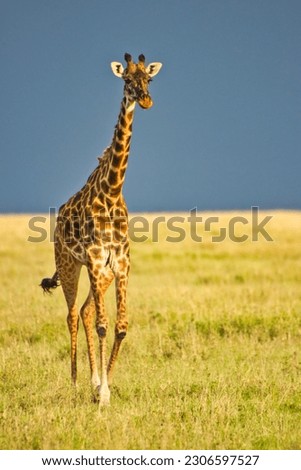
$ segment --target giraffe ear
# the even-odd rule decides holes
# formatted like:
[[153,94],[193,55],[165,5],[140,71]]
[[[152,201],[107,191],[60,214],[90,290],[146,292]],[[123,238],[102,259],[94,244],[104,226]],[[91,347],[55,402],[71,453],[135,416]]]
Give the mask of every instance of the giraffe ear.
[[155,63],[151,63],[147,66],[146,71],[150,77],[152,77],[158,74],[162,66],[162,63],[158,62],[153,62]]
[[120,78],[121,78],[124,70],[123,65],[119,62],[111,62],[111,67],[114,74],[115,75]]

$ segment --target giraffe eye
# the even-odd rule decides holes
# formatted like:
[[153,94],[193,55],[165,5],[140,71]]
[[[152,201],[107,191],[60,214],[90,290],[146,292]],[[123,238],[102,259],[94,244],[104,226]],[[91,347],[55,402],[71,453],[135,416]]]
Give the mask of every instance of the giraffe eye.
[[131,82],[132,81],[128,78],[125,78],[125,82],[126,84],[130,84]]

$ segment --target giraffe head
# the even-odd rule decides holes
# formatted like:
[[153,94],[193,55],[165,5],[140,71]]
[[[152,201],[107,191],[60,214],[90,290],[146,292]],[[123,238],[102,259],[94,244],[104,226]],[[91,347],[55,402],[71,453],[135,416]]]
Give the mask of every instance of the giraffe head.
[[127,64],[125,69],[122,64],[118,62],[112,62],[111,65],[113,73],[118,77],[123,79],[125,84],[124,87],[124,94],[130,102],[137,102],[143,109],[147,109],[151,107],[153,103],[150,95],[148,89],[149,84],[153,77],[160,71],[162,64],[158,62],[151,63],[146,66],[145,63],[145,58],[143,54],[139,55],[138,62],[137,64],[132,61],[131,55],[126,53],[124,57]]

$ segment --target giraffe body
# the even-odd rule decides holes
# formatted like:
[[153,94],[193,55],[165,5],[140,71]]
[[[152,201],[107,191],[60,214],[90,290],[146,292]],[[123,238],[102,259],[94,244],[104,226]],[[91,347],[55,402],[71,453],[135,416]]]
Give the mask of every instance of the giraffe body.
[[[80,311],[86,334],[91,374],[91,383],[98,396],[101,405],[109,404],[110,396],[109,386],[112,380],[112,373],[121,343],[127,332],[128,322],[126,311],[126,293],[130,266],[127,209],[122,191],[130,148],[134,110],[136,102],[144,109],[151,108],[152,101],[147,88],[151,77],[159,73],[162,63],[153,63],[145,67],[143,54],[139,56],[139,61],[136,65],[129,54],[124,54],[128,66],[124,69],[120,62],[112,62],[111,66],[114,74],[123,79],[125,83],[120,112],[111,145],[105,149],[97,167],[92,173],[83,188],[68,200],[59,210],[54,236],[55,248],[56,274],[50,279],[43,279],[41,285],[46,292],[58,285],[57,281],[60,280],[68,308],[67,321],[71,339],[71,374],[73,383],[76,384],[77,372],[76,360],[79,317],[76,301],[79,277],[82,266],[86,266],[90,282],[90,290],[86,300]],[[106,336],[108,328],[108,318],[104,305],[104,294],[115,277],[117,316],[115,326],[115,339],[108,363],[106,352]],[[98,372],[93,334],[94,329],[94,317],[99,340],[100,354],[100,378]]]

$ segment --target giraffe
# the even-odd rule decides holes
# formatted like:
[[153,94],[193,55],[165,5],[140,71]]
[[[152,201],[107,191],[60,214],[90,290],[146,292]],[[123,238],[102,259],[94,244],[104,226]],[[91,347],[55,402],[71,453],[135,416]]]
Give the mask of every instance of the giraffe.
[[[119,62],[111,62],[112,72],[124,81],[124,88],[120,111],[111,144],[105,149],[96,168],[89,177],[83,188],[70,198],[59,210],[54,234],[55,258],[56,270],[52,278],[44,278],[41,283],[43,290],[47,293],[61,284],[68,309],[67,321],[71,342],[71,380],[76,386],[77,374],[77,336],[79,324],[79,315],[76,303],[79,278],[82,266],[86,266],[90,283],[90,289],[86,300],[80,310],[80,314],[86,335],[92,387],[94,395],[101,405],[110,405],[110,388],[114,366],[122,341],[126,335],[128,327],[128,320],[126,312],[126,295],[130,265],[127,208],[122,192],[129,155],[135,104],[138,103],[142,109],[149,109],[153,103],[148,90],[149,83],[162,67],[162,63],[156,62],[145,65],[145,56],[141,54],[136,64],[130,56],[127,52],[124,56],[126,68]],[[117,313],[113,346],[108,362],[106,348],[106,337],[109,323],[104,304],[104,294],[115,277],[115,288]],[[98,371],[93,335],[93,323],[94,319],[99,342],[100,358],[100,377]]]

